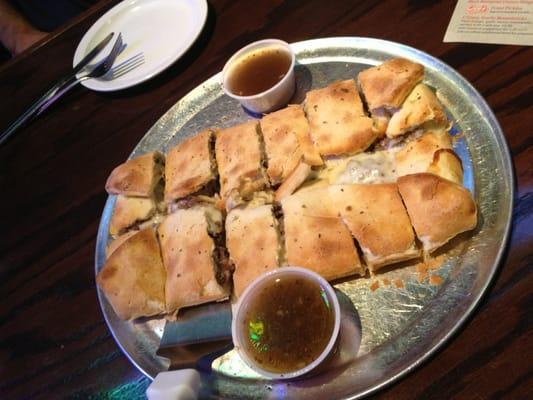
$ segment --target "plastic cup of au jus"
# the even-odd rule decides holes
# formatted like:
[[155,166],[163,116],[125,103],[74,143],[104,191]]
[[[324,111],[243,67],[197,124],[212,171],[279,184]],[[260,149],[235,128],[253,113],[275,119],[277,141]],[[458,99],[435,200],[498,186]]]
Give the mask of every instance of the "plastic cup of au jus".
[[[287,379],[303,376],[322,364],[334,350],[339,335],[341,316],[339,302],[332,286],[323,278],[314,272],[304,268],[290,266],[277,269],[261,275],[248,286],[237,302],[232,323],[232,334],[234,346],[242,360],[253,370],[260,375],[274,380]],[[287,364],[287,360],[292,360],[293,364]]]
[[266,113],[280,108],[287,105],[295,90],[295,78],[294,73],[295,55],[288,43],[277,39],[265,39],[250,44],[237,51],[226,63],[222,72],[222,83],[223,91],[229,96],[239,101],[244,108],[254,113]]

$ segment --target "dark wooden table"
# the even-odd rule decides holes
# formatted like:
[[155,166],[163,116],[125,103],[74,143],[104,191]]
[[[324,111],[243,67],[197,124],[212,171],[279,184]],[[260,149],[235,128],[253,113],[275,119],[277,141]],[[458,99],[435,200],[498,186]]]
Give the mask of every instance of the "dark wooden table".
[[[455,1],[279,1],[213,0],[210,4],[208,23],[197,43],[182,59],[156,78],[133,89],[105,94],[78,88],[0,149],[1,230],[0,228],[0,398],[142,398],[149,382],[121,353],[107,329],[96,298],[93,267],[96,232],[106,196],[103,183],[111,169],[126,158],[135,145],[160,116],[191,89],[220,70],[228,57],[243,45],[262,38],[275,37],[290,42],[328,36],[366,36],[396,41],[421,49],[447,62],[465,76],[487,100],[500,122],[512,152],[517,177],[516,200],[510,247],[496,280],[474,316],[443,350],[411,374],[376,396],[384,399],[437,398],[531,398],[533,394],[532,353],[533,281],[533,135],[533,47],[473,44],[446,44],[442,41]],[[74,50],[88,27],[115,2],[104,1],[14,61],[0,67],[0,130],[4,129],[51,83],[69,70]]]

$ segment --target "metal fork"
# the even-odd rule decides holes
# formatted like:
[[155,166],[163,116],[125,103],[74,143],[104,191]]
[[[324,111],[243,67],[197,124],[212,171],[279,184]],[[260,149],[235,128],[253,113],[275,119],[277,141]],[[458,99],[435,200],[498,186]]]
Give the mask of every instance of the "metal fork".
[[98,78],[102,80],[108,81],[116,79],[126,74],[144,63],[144,53],[141,52],[133,56],[114,67],[110,68],[103,63],[89,73],[74,79],[69,83],[68,83],[56,93],[42,105],[37,114],[39,115],[77,84],[89,79]]
[[[37,101],[11,125],[6,130],[0,134],[0,145],[4,142],[18,129],[31,119],[42,113],[49,106],[60,97],[58,94],[64,87],[71,85],[72,81],[77,82],[78,77],[74,76],[73,78],[64,82],[59,88],[50,90]],[[92,66],[92,70],[84,75],[85,76],[91,75],[95,77],[102,76],[110,70],[117,57],[124,48],[121,34],[119,34],[109,55],[99,64],[95,66]],[[89,65],[84,70],[91,68]],[[61,93],[64,94],[66,90]],[[55,99],[51,101],[53,97]]]

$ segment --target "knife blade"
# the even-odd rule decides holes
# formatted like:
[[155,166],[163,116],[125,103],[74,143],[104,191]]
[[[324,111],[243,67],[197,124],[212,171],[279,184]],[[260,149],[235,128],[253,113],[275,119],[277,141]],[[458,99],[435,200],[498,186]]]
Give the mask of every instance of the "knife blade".
[[35,102],[12,124],[0,135],[0,146],[18,129],[33,117],[36,116],[41,106],[65,84],[90,63],[107,45],[114,35],[113,31],[100,42],[78,63],[74,66],[71,72],[70,72],[64,77],[60,79],[43,95]]
[[74,76],[89,64],[106,46],[110,42],[114,35],[114,32],[111,32],[100,42],[80,61],[73,67],[73,69],[69,75],[62,79],[67,80]]
[[212,360],[233,348],[231,332],[232,312],[230,302],[206,304],[188,309],[181,310],[176,321],[167,321],[164,329],[159,348],[156,353],[158,356],[168,358],[170,362],[169,370],[185,368],[198,368],[209,370]]
[[160,344],[160,348],[201,343],[231,339],[231,327],[232,317],[231,306],[228,301],[220,303],[211,303],[187,309],[181,310],[176,321],[167,321],[165,325],[164,332]]

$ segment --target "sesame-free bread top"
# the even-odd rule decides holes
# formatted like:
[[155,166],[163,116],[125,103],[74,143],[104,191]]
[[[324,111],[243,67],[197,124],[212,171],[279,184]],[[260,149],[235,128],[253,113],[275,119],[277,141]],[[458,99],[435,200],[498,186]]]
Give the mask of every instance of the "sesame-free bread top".
[[312,139],[318,149],[319,153],[323,156],[353,154],[366,150],[374,141],[377,137],[377,133],[372,128],[372,120],[364,114],[363,106],[353,79],[335,82],[324,88],[309,91],[306,96],[306,111],[309,122]]
[[396,172],[398,176],[402,176],[412,174],[426,172],[431,172],[460,184],[462,184],[463,173],[461,161],[455,154],[452,149],[452,141],[451,137],[446,130],[442,129],[425,131],[423,134],[407,143],[395,154]]
[[156,205],[153,198],[135,197],[130,197],[122,195],[118,195],[115,204],[109,227],[110,234],[114,236],[123,233],[123,231],[135,225],[140,222],[147,220],[155,214],[156,210]]
[[164,313],[166,309],[165,304],[165,282],[166,274],[162,261],[159,246],[154,229],[149,227],[130,236],[111,253],[96,278],[97,283],[104,293],[119,318],[127,320]]
[[366,69],[362,71],[358,74],[358,81],[366,100],[368,107],[371,112],[380,108],[393,109],[399,108],[414,86],[422,80],[424,73],[424,67],[420,64],[401,58],[393,58],[377,66]]
[[227,298],[229,294],[227,286],[217,282],[217,266],[214,259],[215,243],[209,232],[208,212],[219,216],[218,224],[222,224],[222,217],[219,211],[211,206],[201,206],[188,209],[180,209],[166,217],[158,227],[159,238],[161,245],[161,251],[167,276],[165,289],[167,310],[172,315],[182,308]]
[[408,216],[403,204],[396,184],[349,184],[347,185],[333,185],[329,187],[330,198],[333,206],[338,212],[346,225],[359,244],[366,262],[371,271],[376,271],[380,267],[419,256],[420,252],[415,246],[415,236]]
[[402,135],[419,127],[430,122],[435,127],[441,127],[445,128],[448,124],[448,120],[444,110],[433,91],[423,83],[419,83],[408,96],[402,105],[399,111],[393,114],[388,124],[386,135],[391,138]]
[[264,205],[257,207],[237,208],[232,210],[226,217],[226,244],[230,258],[235,266],[235,270],[233,274],[234,293],[238,298],[249,284],[256,278],[263,273],[278,267],[280,263],[279,256],[279,236],[277,224],[271,205]]
[[184,140],[169,150],[166,160],[165,171],[166,184],[165,182],[164,200],[167,204],[191,194],[197,192],[208,184],[217,177],[214,156],[211,152],[215,137],[215,132],[209,128],[197,134]]
[[116,167],[111,173],[106,182],[106,191],[110,194],[120,194],[130,196],[149,197],[153,196],[155,187],[159,184],[163,173],[164,157],[160,152],[155,151],[134,158]]
[[422,243],[425,251],[430,252],[440,247],[460,233],[474,229],[477,224],[477,208],[470,192],[460,185],[439,176],[429,173],[420,173],[398,177],[398,188],[417,236]]
[[327,187],[314,190],[310,190],[287,197],[281,201],[284,218],[284,224],[286,259],[288,265],[305,267],[318,273],[326,279],[331,280],[352,275],[363,275],[364,273],[353,239],[348,229],[344,224],[331,204]]
[[224,201],[231,196],[231,192],[235,191],[240,195],[247,195],[254,191],[258,191],[268,186],[268,181],[262,163],[262,155],[261,144],[257,129],[259,124],[254,120],[221,130],[217,133],[215,145],[215,154],[219,173],[220,185],[220,195]]

